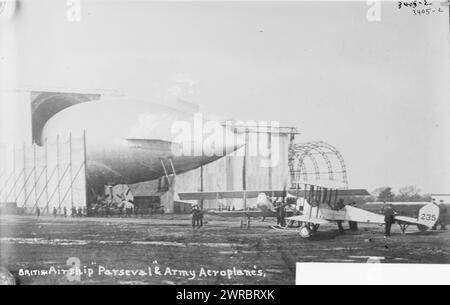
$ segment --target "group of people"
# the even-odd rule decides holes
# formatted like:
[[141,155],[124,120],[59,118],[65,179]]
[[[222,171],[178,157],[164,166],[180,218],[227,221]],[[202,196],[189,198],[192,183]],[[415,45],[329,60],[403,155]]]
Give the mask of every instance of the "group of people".
[[[87,211],[86,207],[81,208],[81,207],[75,208],[77,207],[72,207],[71,210],[70,216],[73,217],[80,217],[87,216]],[[52,213],[54,218],[55,218],[59,215],[66,217],[68,216],[68,209],[64,206],[62,209],[62,215],[60,212],[61,209],[59,208],[53,207],[53,209]],[[40,217],[41,213],[41,209],[38,207],[36,207],[36,216],[39,217]]]
[[193,229],[200,228],[204,225],[203,224],[204,213],[200,206],[196,204],[197,205],[193,205],[191,213],[192,213],[192,225]]

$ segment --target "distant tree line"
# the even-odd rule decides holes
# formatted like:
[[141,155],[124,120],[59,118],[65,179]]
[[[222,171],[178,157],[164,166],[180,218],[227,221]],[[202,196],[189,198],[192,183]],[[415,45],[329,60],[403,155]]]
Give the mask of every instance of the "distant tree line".
[[345,198],[347,202],[363,203],[370,202],[381,202],[385,201],[390,202],[430,202],[432,198],[430,194],[423,194],[420,189],[415,186],[406,186],[399,188],[397,192],[394,192],[393,188],[388,186],[384,186],[376,189],[372,192],[370,196],[360,197],[351,197]]

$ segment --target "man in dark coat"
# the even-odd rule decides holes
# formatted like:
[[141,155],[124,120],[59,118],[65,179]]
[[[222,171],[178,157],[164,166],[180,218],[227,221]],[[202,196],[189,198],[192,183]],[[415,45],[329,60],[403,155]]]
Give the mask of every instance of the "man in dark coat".
[[385,236],[387,237],[391,235],[391,227],[392,225],[395,221],[395,217],[396,213],[392,205],[393,204],[388,204],[385,208],[383,214],[384,214],[385,228]]
[[286,213],[285,206],[282,202],[278,202],[276,208],[277,220],[277,224],[280,226],[284,227],[286,225],[285,222]]
[[440,210],[439,215],[439,221],[438,221],[440,225],[441,229],[442,230],[446,230],[446,219],[447,209],[446,205],[445,205],[443,200],[440,200],[439,209]]
[[192,226],[194,230],[197,226],[200,227],[200,211],[198,206],[197,205],[193,205],[191,213],[192,213]]

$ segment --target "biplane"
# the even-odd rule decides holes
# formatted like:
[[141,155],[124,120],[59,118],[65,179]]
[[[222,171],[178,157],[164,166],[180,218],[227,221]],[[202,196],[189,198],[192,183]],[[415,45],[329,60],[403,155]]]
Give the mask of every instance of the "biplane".
[[[217,211],[213,214],[224,216],[242,216],[241,223],[241,227],[250,227],[250,217],[268,217],[268,211],[254,210],[248,210],[246,204],[248,199],[256,198],[262,194],[272,198],[284,198],[283,200],[289,196],[296,198],[295,203],[295,215],[286,218],[287,222],[284,227],[274,226],[273,228],[279,230],[286,230],[297,231],[301,237],[308,238],[318,231],[320,226],[341,222],[348,222],[374,224],[385,224],[384,215],[372,212],[350,205],[340,205],[338,199],[347,196],[365,196],[369,195],[368,191],[363,189],[334,189],[311,185],[304,185],[303,189],[298,186],[294,189],[284,190],[261,190],[239,191],[209,192],[179,193],[180,200],[206,200],[235,199],[242,198],[243,202],[243,209],[238,211]],[[395,221],[400,227],[402,233],[405,233],[408,227],[414,225],[421,231],[425,231],[433,227],[439,218],[439,207],[432,203],[422,207],[419,211],[417,217],[412,217],[399,215],[395,215]],[[272,216],[274,216],[274,211],[270,210]]]
[[[347,205],[340,209],[336,210],[322,204],[314,206],[305,201],[302,214],[286,218],[289,222],[284,229],[288,229],[295,222],[301,223],[299,232],[301,237],[308,238],[317,231],[320,225],[330,224],[340,222],[350,222],[376,224],[385,224],[384,215],[379,214],[367,211],[363,209]],[[414,225],[421,231],[425,231],[433,227],[439,218],[439,207],[432,203],[430,203],[421,208],[417,218],[398,215],[394,216],[395,221],[400,227],[403,234],[409,226]]]

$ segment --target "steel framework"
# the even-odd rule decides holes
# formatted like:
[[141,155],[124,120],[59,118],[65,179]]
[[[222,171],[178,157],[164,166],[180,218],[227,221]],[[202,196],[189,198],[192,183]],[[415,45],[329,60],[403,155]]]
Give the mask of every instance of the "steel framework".
[[56,143],[50,144],[46,141],[41,147],[36,144],[29,146],[23,145],[22,149],[13,146],[9,150],[4,147],[0,153],[2,164],[0,168],[0,202],[14,202],[25,213],[35,213],[38,206],[42,213],[52,213],[55,208],[58,213],[62,213],[63,208],[70,209],[74,207],[86,204],[85,192],[86,184],[85,136],[75,139],[70,134],[68,140],[62,141],[57,136]]
[[345,162],[340,152],[333,146],[327,143],[320,141],[312,142],[297,144],[291,144],[289,150],[289,166],[292,185],[294,186],[299,183],[307,183],[311,180],[311,176],[315,177],[315,180],[322,180],[324,175],[328,178],[325,180],[341,182],[345,188],[348,187],[348,180]]

